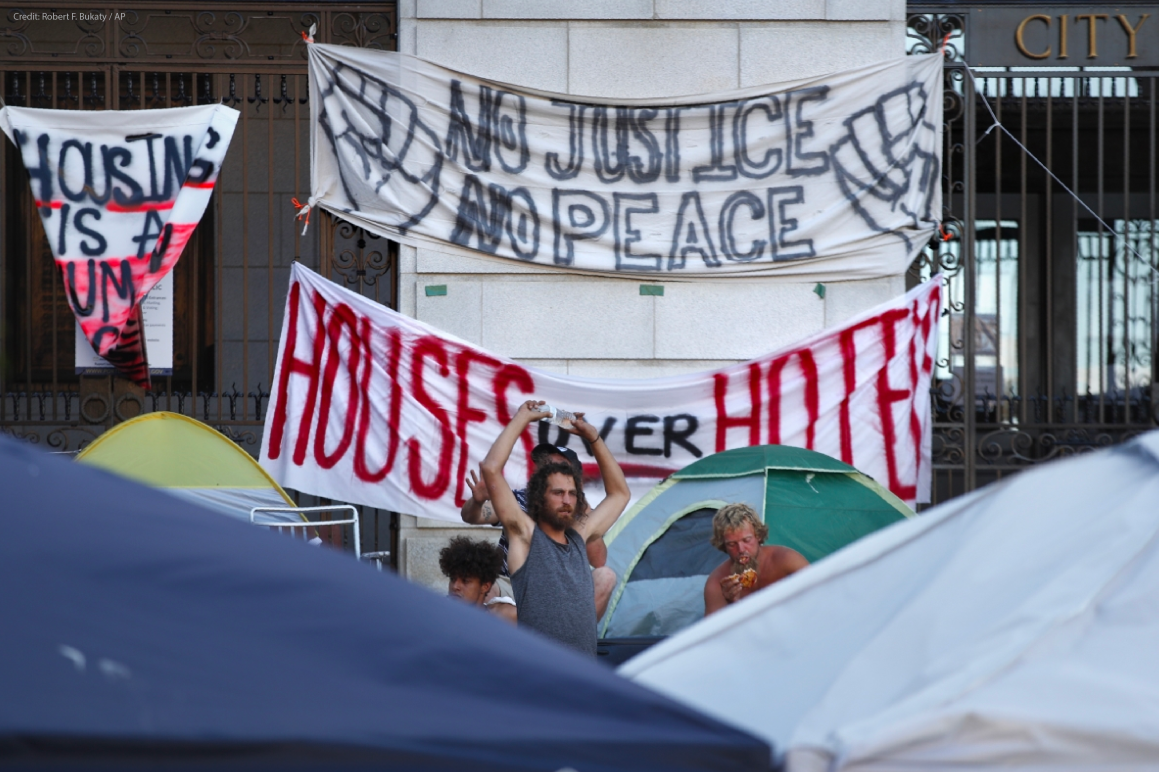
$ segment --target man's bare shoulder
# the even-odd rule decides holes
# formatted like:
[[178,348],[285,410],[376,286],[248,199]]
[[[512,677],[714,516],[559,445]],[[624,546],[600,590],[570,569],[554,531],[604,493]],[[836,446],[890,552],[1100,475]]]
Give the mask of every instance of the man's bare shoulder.
[[792,573],[809,564],[806,558],[794,549],[780,545],[765,545],[762,550],[761,560],[762,574],[767,571],[776,573],[778,578]]

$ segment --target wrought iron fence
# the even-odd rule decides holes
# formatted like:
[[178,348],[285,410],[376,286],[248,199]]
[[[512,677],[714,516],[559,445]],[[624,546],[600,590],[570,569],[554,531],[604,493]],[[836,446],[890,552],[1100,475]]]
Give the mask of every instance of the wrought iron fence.
[[[393,307],[397,307],[397,245],[321,214],[304,237],[293,219],[294,200],[309,198],[309,96],[303,34],[315,25],[318,42],[395,49],[397,34],[397,4],[323,4],[319,10],[294,3],[129,2],[96,11],[84,3],[30,2],[7,8],[0,22],[0,93],[7,104],[73,110],[146,109],[221,102],[240,110],[239,122],[209,208],[174,271],[174,358],[172,375],[154,378],[154,390],[146,393],[118,377],[77,375],[74,363],[75,326],[18,156],[5,141],[0,161],[0,430],[61,452],[75,452],[112,425],[147,411],[171,410],[204,420],[256,455],[273,372],[290,264],[297,260],[352,289]],[[385,550],[391,537],[388,513],[363,512],[363,542],[371,552]]]
[[[976,68],[972,77],[963,60],[970,15],[951,7],[912,7],[908,22],[911,53],[945,50],[944,221],[949,240],[935,239],[910,272],[912,282],[942,271],[949,289],[933,389],[935,502],[954,496],[1043,461],[1118,443],[1157,425],[1156,337],[1159,332],[1159,247],[1156,136],[1158,72],[1142,68]],[[1054,178],[993,124],[1000,122],[1058,177]],[[1066,188],[1094,211],[1093,216]]]

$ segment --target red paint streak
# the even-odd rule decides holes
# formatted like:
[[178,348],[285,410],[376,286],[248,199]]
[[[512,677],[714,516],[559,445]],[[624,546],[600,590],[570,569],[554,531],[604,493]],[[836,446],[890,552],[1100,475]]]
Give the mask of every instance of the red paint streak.
[[856,350],[853,338],[854,332],[858,328],[852,328],[841,332],[839,342],[842,358],[845,394],[839,405],[839,419],[840,439],[842,462],[852,465],[853,460],[852,437],[849,407],[849,400],[854,390],[856,383]]
[[805,393],[805,403],[807,415],[806,442],[806,448],[812,450],[814,445],[816,425],[819,417],[819,383],[817,367],[811,350],[806,349],[801,352],[801,366],[806,380]]
[[[624,462],[619,465],[627,478],[647,478],[664,479],[679,470],[650,465],[628,462]],[[597,480],[602,478],[599,469],[598,464],[590,463],[583,465],[583,475],[585,481]]]
[[457,381],[456,433],[459,440],[459,457],[456,476],[455,506],[461,507],[465,501],[464,491],[468,457],[467,428],[469,422],[484,422],[488,416],[485,412],[470,405],[470,384],[469,371],[472,362],[478,362],[492,368],[498,368],[502,366],[501,362],[491,357],[468,348],[463,348],[457,356],[455,365]]
[[[940,312],[940,286],[934,288],[930,293],[925,315],[921,314],[919,308],[921,302],[915,299],[913,307],[914,332],[910,342],[910,372],[911,388],[915,396],[922,376],[928,376],[932,370],[933,360],[928,351],[929,338],[933,322]],[[910,418],[910,429],[915,455],[915,484],[920,478],[920,470],[922,463],[922,426],[915,399],[911,403]],[[922,361],[918,364],[919,356]]]
[[[534,392],[534,382],[529,372],[520,366],[513,364],[506,364],[496,374],[493,381],[493,391],[496,408],[496,416],[500,425],[505,426],[511,421],[512,415],[508,406],[506,392],[511,385],[517,385],[524,395]],[[529,479],[534,472],[534,463],[531,458],[531,451],[533,447],[532,437],[529,430],[525,430],[520,436],[525,452],[527,460],[527,475]]]
[[388,334],[390,347],[387,357],[387,373],[390,392],[390,402],[387,422],[388,436],[387,456],[383,467],[377,471],[371,471],[366,464],[365,449],[371,409],[369,382],[374,365],[371,347],[371,328],[370,319],[363,317],[361,337],[365,350],[365,361],[360,388],[362,397],[353,465],[356,476],[364,482],[377,483],[384,479],[394,466],[399,442],[399,427],[402,396],[398,373],[401,350],[401,332],[397,329],[391,329]]
[[726,449],[727,429],[734,427],[749,427],[749,446],[760,444],[760,418],[761,406],[760,383],[760,365],[752,362],[749,366],[749,385],[751,412],[748,416],[734,417],[729,416],[726,411],[725,400],[729,385],[729,377],[727,373],[714,373],[714,394],[716,410],[716,453]]
[[326,303],[320,295],[314,296],[314,306],[318,325],[313,337],[313,356],[311,361],[299,359],[295,356],[298,332],[298,321],[301,286],[297,281],[290,287],[286,345],[282,352],[282,364],[278,388],[278,405],[274,415],[268,452],[270,460],[280,458],[285,425],[287,418],[288,385],[290,376],[295,373],[305,375],[308,380],[307,395],[299,425],[297,441],[292,463],[301,466],[305,458],[306,442],[312,419],[319,378],[320,363],[324,341],[321,326]]
[[215,186],[216,178],[212,181],[206,182],[196,182],[186,181],[183,186],[198,189],[211,189]]
[[898,477],[897,464],[896,430],[892,410],[892,404],[906,399],[912,394],[911,389],[893,389],[889,381],[889,363],[896,354],[896,336],[895,325],[905,320],[909,314],[908,309],[902,308],[887,312],[880,317],[881,322],[885,361],[877,374],[877,406],[881,422],[883,443],[885,452],[890,490],[901,499],[913,499],[916,494],[916,485],[903,485]]
[[768,444],[781,444],[780,421],[782,390],[782,371],[793,356],[797,356],[805,381],[804,401],[807,414],[806,435],[806,449],[813,449],[815,437],[816,424],[819,413],[819,388],[817,367],[811,349],[804,349],[779,357],[772,361],[767,378],[767,388],[769,405],[768,430]]
[[454,437],[446,411],[426,390],[424,383],[424,362],[428,357],[437,364],[439,375],[445,378],[449,375],[448,358],[442,339],[434,336],[425,336],[417,341],[412,353],[411,383],[412,393],[418,403],[424,407],[438,422],[440,437],[440,446],[436,476],[429,484],[422,479],[422,449],[416,437],[407,440],[408,454],[408,473],[411,489],[418,497],[429,500],[439,499],[449,487],[454,446]]
[[174,201],[165,201],[145,202],[134,205],[121,205],[110,199],[105,206],[106,210],[110,212],[125,213],[130,213],[152,211],[162,211],[171,210],[174,205]]
[[64,202],[60,201],[38,201],[35,202],[35,206],[39,208],[60,209]]
[[[333,468],[349,448],[354,436],[359,399],[358,371],[361,357],[362,345],[358,333],[358,318],[346,303],[337,305],[330,319],[327,330],[330,343],[321,386],[321,398],[319,410],[319,419],[314,440],[314,459],[323,470]],[[334,384],[344,351],[348,352],[347,363],[349,382],[347,403],[345,407],[345,419],[342,436],[334,452],[327,455],[325,447]],[[343,326],[347,328],[350,345],[344,349],[340,344]]]

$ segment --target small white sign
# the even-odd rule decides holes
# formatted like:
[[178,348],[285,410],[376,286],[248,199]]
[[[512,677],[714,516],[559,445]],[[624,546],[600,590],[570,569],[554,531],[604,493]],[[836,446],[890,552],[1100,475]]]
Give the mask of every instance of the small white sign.
[[[146,340],[146,352],[150,374],[156,376],[172,375],[173,361],[173,273],[169,272],[160,280],[142,301],[142,311]],[[83,333],[78,322],[76,326],[75,343],[76,373],[84,375],[103,375],[114,369],[112,365],[96,354]]]

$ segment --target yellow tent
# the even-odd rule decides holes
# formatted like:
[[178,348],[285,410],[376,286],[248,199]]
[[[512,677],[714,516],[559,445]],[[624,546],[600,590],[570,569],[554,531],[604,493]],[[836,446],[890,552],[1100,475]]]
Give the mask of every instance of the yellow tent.
[[[231,440],[207,425],[183,415],[169,412],[152,412],[122,423],[102,435],[76,456],[76,460],[112,472],[190,500],[203,506],[248,521],[252,507],[294,507],[295,503],[252,457]],[[263,520],[284,519],[288,522],[302,522],[301,515],[287,513],[283,515],[263,515]]]

